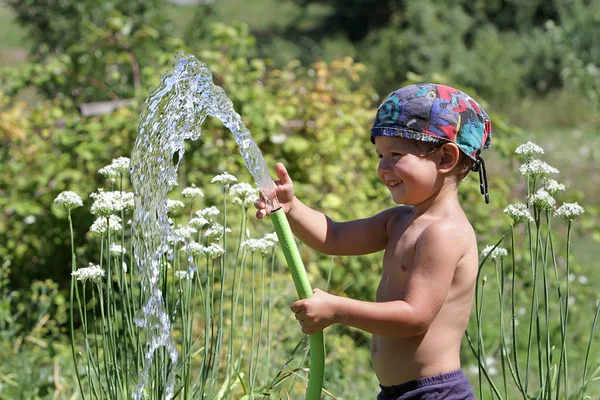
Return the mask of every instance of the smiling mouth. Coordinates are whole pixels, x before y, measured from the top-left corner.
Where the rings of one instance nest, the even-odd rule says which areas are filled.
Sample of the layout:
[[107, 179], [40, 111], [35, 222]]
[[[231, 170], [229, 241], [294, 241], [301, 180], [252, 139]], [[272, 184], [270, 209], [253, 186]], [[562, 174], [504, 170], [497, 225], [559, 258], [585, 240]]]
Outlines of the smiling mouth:
[[385, 182], [386, 186], [390, 188], [394, 187], [402, 183], [402, 181], [396, 180], [389, 180]]

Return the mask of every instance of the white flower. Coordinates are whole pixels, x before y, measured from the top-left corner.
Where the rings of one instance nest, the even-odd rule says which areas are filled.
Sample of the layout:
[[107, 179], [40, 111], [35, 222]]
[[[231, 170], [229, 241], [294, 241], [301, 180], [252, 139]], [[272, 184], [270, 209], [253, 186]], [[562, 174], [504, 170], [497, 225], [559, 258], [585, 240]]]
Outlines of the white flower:
[[264, 235], [262, 239], [268, 242], [272, 242], [272, 246], [275, 246], [278, 242], [279, 241], [276, 233], [275, 232], [271, 232]]
[[573, 203], [565, 203], [560, 206], [555, 212], [555, 216], [567, 220], [572, 220], [576, 218], [585, 212], [584, 208], [580, 206], [577, 202]]
[[188, 239], [198, 232], [197, 231], [194, 227], [188, 226], [180, 226], [175, 229], [174, 228], [174, 233], [181, 241], [185, 241], [185, 239]]
[[174, 200], [168, 199], [167, 202], [167, 211], [169, 212], [173, 212], [178, 210], [184, 207], [184, 203], [178, 200]]
[[544, 152], [543, 148], [542, 148], [536, 144], [531, 142], [532, 141], [528, 141], [528, 142], [517, 147], [515, 151], [516, 154], [520, 154], [524, 155], [529, 158], [536, 154], [544, 154]]
[[69, 211], [75, 208], [83, 206], [83, 203], [81, 197], [73, 191], [63, 191], [56, 197], [54, 201], [54, 205], [64, 210]]
[[508, 251], [504, 248], [500, 247], [496, 247], [494, 250], [494, 246], [487, 246], [482, 250], [481, 254], [481, 258], [485, 258], [489, 253], [489, 259], [493, 261], [496, 261], [508, 255]]
[[209, 222], [206, 218], [202, 217], [193, 217], [187, 224], [196, 229], [201, 229], [205, 226], [209, 224]]
[[127, 273], [128, 269], [128, 267], [126, 263], [124, 261], [122, 264], [122, 268], [124, 273]]
[[33, 215], [28, 215], [28, 216], [24, 218], [23, 222], [28, 225], [35, 223], [36, 219], [37, 218]]
[[170, 190], [174, 188], [179, 186], [179, 184], [176, 178], [172, 178], [174, 179], [170, 179], [167, 184], [169, 189]]
[[179, 270], [174, 272], [175, 277], [179, 279], [184, 279], [189, 280], [193, 279], [194, 273], [194, 271], [189, 271]]
[[207, 256], [212, 259], [217, 258], [221, 256], [226, 252], [224, 250], [220, 245], [216, 244], [212, 244], [208, 246], [203, 248], [203, 253]]
[[111, 166], [113, 167], [113, 168], [117, 173], [122, 175], [128, 172], [129, 172], [130, 164], [130, 159], [126, 157], [118, 157], [117, 159], [113, 159]]
[[122, 230], [121, 218], [115, 215], [111, 215], [108, 217], [100, 217], [95, 220], [90, 228], [90, 232], [98, 235], [102, 235], [110, 231], [112, 233], [118, 232]]
[[518, 225], [519, 223], [530, 222], [534, 221], [526, 204], [518, 203], [516, 204], [512, 204], [508, 206], [504, 209], [504, 213], [505, 213], [513, 219], [513, 224]]
[[212, 225], [206, 230], [205, 235], [208, 238], [219, 239], [224, 235], [222, 234], [227, 233], [231, 232], [231, 228], [225, 228], [221, 225], [217, 223], [215, 223]]
[[533, 159], [522, 165], [519, 168], [522, 175], [528, 175], [535, 179], [546, 177], [552, 174], [558, 174], [559, 170], [551, 166], [545, 162], [538, 159]]
[[122, 200], [124, 204], [126, 210], [131, 211], [135, 210], [134, 209], [134, 193], [132, 192], [122, 192]]
[[242, 246], [252, 252], [261, 252], [263, 255], [267, 253], [270, 247], [272, 247], [272, 242], [262, 239], [249, 239], [241, 243]]
[[563, 184], [558, 183], [556, 180], [552, 179], [548, 179], [543, 182], [542, 188], [546, 190], [550, 195], [554, 196], [559, 191], [564, 191], [565, 189], [565, 185]]
[[118, 213], [125, 209], [126, 206], [123, 200], [123, 196], [122, 192], [114, 191], [104, 192], [103, 189], [99, 189], [97, 193], [92, 193], [90, 196], [94, 201], [91, 208], [91, 213], [94, 215], [107, 216], [113, 214]]
[[87, 282], [85, 281], [90, 280], [96, 283], [100, 283], [102, 278], [105, 274], [105, 271], [98, 266], [90, 262], [88, 267], [81, 268], [76, 270], [72, 272], [72, 276], [76, 277], [78, 281]]
[[103, 176], [107, 179], [113, 182], [114, 182], [116, 178], [119, 174], [118, 173], [115, 169], [112, 164], [111, 165], [105, 166], [98, 170], [98, 173]]
[[251, 185], [247, 183], [239, 183], [231, 186], [229, 190], [229, 194], [233, 196], [233, 203], [242, 205], [244, 207], [248, 207], [254, 203], [254, 201], [258, 196], [258, 190]]
[[182, 190], [182, 195], [187, 198], [205, 197], [203, 191], [199, 188], [197, 188], [193, 183], [192, 186], [186, 188]]
[[219, 215], [220, 211], [216, 206], [212, 206], [198, 211], [197, 210], [196, 215], [199, 217], [210, 219], [210, 217]]
[[198, 256], [196, 255], [204, 254], [205, 248], [204, 246], [199, 243], [195, 242], [191, 242], [183, 246], [181, 250], [193, 256]]
[[586, 285], [589, 281], [588, 277], [583, 275], [580, 275], [578, 278], [578, 282], [583, 285]]
[[126, 253], [126, 248], [118, 244], [114, 243], [110, 245], [110, 250], [111, 255], [116, 256], [114, 257], [122, 255]]
[[535, 194], [530, 195], [528, 199], [528, 203], [537, 207], [541, 209], [551, 209], [555, 207], [556, 201], [547, 191], [543, 189], [539, 189]]
[[234, 176], [226, 172], [224, 172], [212, 178], [210, 182], [215, 183], [223, 187], [228, 187], [233, 184], [237, 182], [237, 178]]

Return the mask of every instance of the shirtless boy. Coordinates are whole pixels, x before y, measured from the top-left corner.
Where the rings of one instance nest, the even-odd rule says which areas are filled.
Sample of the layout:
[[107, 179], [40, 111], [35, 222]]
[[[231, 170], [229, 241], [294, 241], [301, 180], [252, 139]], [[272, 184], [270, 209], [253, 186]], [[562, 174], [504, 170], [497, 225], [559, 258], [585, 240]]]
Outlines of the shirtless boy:
[[[384, 250], [382, 275], [375, 302], [334, 296], [316, 288], [310, 298], [296, 301], [290, 306], [305, 333], [310, 334], [321, 331], [333, 323], [344, 324], [372, 333], [372, 363], [381, 387], [377, 400], [449, 399], [474, 399], [473, 389], [462, 371], [459, 357], [461, 341], [470, 315], [478, 266], [478, 254], [475, 234], [458, 201], [458, 185], [470, 170], [479, 171], [482, 193], [487, 197], [487, 183], [481, 151], [489, 146], [491, 141], [491, 124], [483, 108], [466, 94], [451, 87], [433, 84], [419, 84], [404, 87], [390, 94], [378, 109], [371, 135], [379, 161], [377, 168], [378, 177], [389, 190], [394, 202], [401, 205], [383, 211], [369, 218], [345, 222], [335, 222], [322, 213], [307, 206], [294, 196], [294, 186], [284, 166], [279, 163], [275, 168], [279, 179], [276, 190], [278, 200], [286, 214], [295, 235], [307, 245], [322, 253], [332, 255], [360, 255]], [[270, 212], [262, 198], [256, 201], [257, 218], [263, 218]]]

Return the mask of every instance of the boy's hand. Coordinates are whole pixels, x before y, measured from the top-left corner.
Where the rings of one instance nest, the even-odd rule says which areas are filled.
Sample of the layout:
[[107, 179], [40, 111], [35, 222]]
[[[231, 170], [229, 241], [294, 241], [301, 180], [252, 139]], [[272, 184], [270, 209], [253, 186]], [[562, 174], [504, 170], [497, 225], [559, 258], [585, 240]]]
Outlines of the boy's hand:
[[290, 308], [299, 322], [302, 328], [302, 332], [306, 334], [311, 334], [320, 332], [330, 325], [338, 321], [338, 311], [335, 300], [337, 297], [319, 289], [314, 289], [312, 296], [306, 299], [299, 300], [291, 304]]
[[[282, 163], [277, 163], [275, 166], [275, 170], [280, 180], [275, 181], [275, 190], [278, 201], [286, 214], [290, 211], [292, 201], [294, 198], [294, 188], [293, 183], [285, 167]], [[270, 212], [264, 198], [261, 193], [261, 197], [255, 201], [255, 207], [259, 210], [255, 213], [257, 218], [261, 219], [270, 214]]]

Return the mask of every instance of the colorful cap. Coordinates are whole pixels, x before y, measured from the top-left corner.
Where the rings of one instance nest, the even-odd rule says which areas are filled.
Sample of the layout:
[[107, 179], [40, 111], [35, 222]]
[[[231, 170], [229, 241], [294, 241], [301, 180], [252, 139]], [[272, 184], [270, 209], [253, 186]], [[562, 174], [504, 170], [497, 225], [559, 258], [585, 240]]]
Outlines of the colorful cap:
[[449, 86], [427, 83], [403, 87], [389, 94], [383, 103], [379, 106], [371, 132], [371, 140], [374, 144], [374, 136], [388, 136], [432, 142], [445, 141], [454, 142], [466, 154], [474, 160], [478, 160], [479, 155], [483, 149], [489, 148], [491, 143], [491, 122], [487, 114], [476, 101], [466, 94]]

